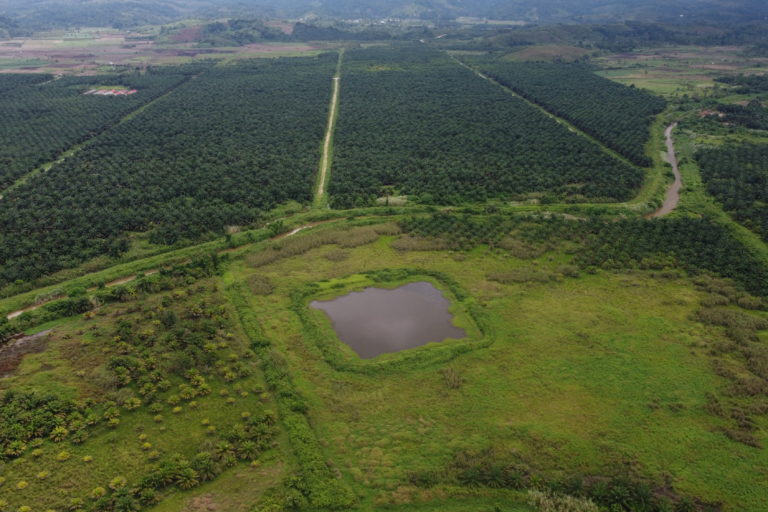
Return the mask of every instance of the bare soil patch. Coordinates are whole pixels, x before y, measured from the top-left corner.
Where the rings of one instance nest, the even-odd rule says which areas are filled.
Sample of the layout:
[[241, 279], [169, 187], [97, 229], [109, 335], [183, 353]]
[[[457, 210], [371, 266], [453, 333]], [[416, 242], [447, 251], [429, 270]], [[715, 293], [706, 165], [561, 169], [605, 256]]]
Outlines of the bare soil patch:
[[30, 336], [24, 336], [13, 338], [0, 347], [0, 379], [13, 374], [20, 364], [25, 355], [44, 351], [48, 343], [51, 330], [47, 330]]

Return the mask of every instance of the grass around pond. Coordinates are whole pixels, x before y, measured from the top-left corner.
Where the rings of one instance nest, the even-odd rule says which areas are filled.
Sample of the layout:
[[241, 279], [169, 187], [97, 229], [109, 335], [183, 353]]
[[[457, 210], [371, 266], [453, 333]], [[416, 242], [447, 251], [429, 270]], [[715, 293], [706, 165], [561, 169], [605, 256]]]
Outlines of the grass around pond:
[[[686, 279], [653, 277], [647, 273], [585, 275], [551, 281], [504, 284], [488, 279], [494, 273], [524, 268], [553, 273], [570, 258], [560, 251], [530, 262], [481, 247], [467, 254], [392, 250], [392, 238], [385, 236], [372, 244], [346, 250], [342, 260], [335, 246], [316, 248], [299, 258], [290, 258], [256, 268], [233, 269], [233, 278], [246, 282], [257, 274], [275, 286], [271, 295], [252, 295], [249, 302], [274, 347], [285, 357], [300, 391], [309, 401], [312, 421], [332, 463], [361, 497], [364, 509], [435, 499], [440, 494], [456, 492], [437, 480], [434, 487], [415, 486], [420, 474], [439, 474], [448, 468], [458, 453], [491, 451], [549, 478], [611, 474], [619, 468], [631, 468], [657, 481], [668, 481], [676, 491], [750, 510], [768, 498], [754, 484], [753, 471], [768, 464], [767, 451], [733, 443], [718, 432], [722, 421], [704, 411], [708, 394], [724, 393], [725, 381], [713, 373], [707, 347], [717, 344], [720, 336], [689, 320], [703, 296]], [[291, 309], [289, 294], [296, 284], [339, 278], [364, 270], [422, 267], [445, 273], [464, 287], [490, 321], [496, 340], [491, 346], [460, 355], [450, 361], [380, 371], [372, 375], [333, 369]]]
[[[190, 401], [173, 399], [185, 381], [170, 377], [171, 390], [133, 410], [122, 410], [116, 425], [96, 424], [82, 443], [37, 441], [21, 457], [0, 467], [4, 498], [13, 511], [24, 505], [43, 510], [96, 491], [120, 475], [134, 486], [160, 460], [177, 453], [189, 459], [202, 450], [219, 451], [217, 437], [237, 427], [245, 412], [274, 411], [281, 417], [273, 445], [251, 463], [248, 458], [185, 491], [173, 484], [161, 492], [155, 511], [205, 510], [209, 505], [228, 511], [249, 511], [305, 489], [294, 480], [306, 470], [308, 445], [319, 458], [326, 478], [352, 497], [345, 510], [533, 511], [526, 503], [530, 481], [549, 485], [575, 478], [600, 479], [628, 475], [661, 490], [724, 505], [723, 510], [755, 510], [768, 498], [765, 489], [755, 484], [768, 464], [768, 451], [731, 440], [723, 433], [728, 421], [710, 412], [713, 396], [728, 400], [729, 382], [714, 372], [712, 353], [727, 342], [722, 330], [691, 320], [710, 295], [679, 272], [634, 271], [585, 273], [574, 270], [569, 244], [534, 254], [519, 249], [423, 250], [391, 223], [352, 227], [329, 224], [278, 242], [244, 247], [222, 276], [205, 279], [164, 292], [139, 292], [136, 298], [105, 306], [89, 319], [74, 317], [44, 326], [55, 329], [45, 351], [26, 356], [15, 374], [0, 383], [1, 389], [36, 390], [72, 399], [98, 398], [112, 378], [108, 368], [127, 351], [149, 364], [153, 360], [118, 341], [126, 321], [135, 325], [137, 349], [153, 339], [165, 340], [166, 309], [173, 309], [183, 321], [214, 310], [219, 326], [208, 345], [217, 369], [241, 360], [252, 369], [249, 376], [229, 382], [218, 369], [206, 377], [213, 391]], [[352, 364], [353, 354], [321, 324], [321, 340], [306, 321], [309, 298], [325, 298], [373, 285], [385, 288], [423, 279], [435, 283], [451, 301], [457, 324], [467, 329], [470, 339], [437, 343]], [[525, 485], [486, 479], [491, 468], [503, 468], [504, 479], [516, 474]], [[104, 395], [119, 402], [137, 393], [132, 383]], [[157, 364], [171, 364], [179, 355], [172, 349], [157, 353]], [[333, 343], [344, 357], [340, 365], [326, 350]], [[295, 420], [305, 416], [309, 431], [296, 430]], [[756, 416], [758, 440], [767, 422], [763, 416]], [[194, 354], [196, 330], [185, 335]], [[231, 293], [232, 286], [240, 288], [244, 302]], [[295, 293], [310, 288], [312, 296]]]

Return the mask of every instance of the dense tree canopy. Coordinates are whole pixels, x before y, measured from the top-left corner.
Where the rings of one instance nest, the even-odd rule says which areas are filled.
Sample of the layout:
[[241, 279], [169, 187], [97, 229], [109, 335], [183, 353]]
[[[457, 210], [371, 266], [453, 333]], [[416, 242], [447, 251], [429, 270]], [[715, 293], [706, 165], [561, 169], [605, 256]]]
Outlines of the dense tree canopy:
[[627, 200], [642, 182], [641, 171], [610, 156], [596, 145], [575, 134], [529, 105], [479, 77], [442, 54], [423, 45], [353, 50], [345, 58], [339, 119], [335, 139], [334, 168], [329, 190], [335, 205], [348, 206], [367, 203], [382, 193], [382, 187], [390, 186], [406, 194], [418, 194], [423, 202], [447, 203], [494, 198], [511, 198], [531, 193], [544, 193], [576, 201], [586, 199]]
[[[0, 142], [0, 193], [17, 178], [37, 166], [54, 159], [58, 155], [72, 146], [86, 140], [115, 123], [124, 115], [140, 107], [183, 81], [195, 68], [160, 68], [143, 74], [133, 73], [115, 76], [65, 77], [55, 80], [49, 75], [0, 75]], [[90, 88], [99, 85], [120, 85], [138, 89], [138, 93], [123, 97], [108, 97], [82, 94]]]
[[545, 107], [549, 111], [569, 121], [638, 165], [649, 166], [651, 162], [643, 149], [650, 136], [649, 126], [655, 115], [664, 110], [665, 100], [635, 88], [622, 85], [594, 74], [589, 66], [581, 64], [524, 63], [506, 62], [490, 58], [470, 59], [490, 76], [522, 96]]
[[717, 198], [728, 212], [732, 214], [738, 221], [761, 235], [764, 240], [768, 240], [768, 145], [746, 145], [707, 149], [698, 152], [696, 158], [701, 167], [701, 172], [708, 192]]
[[73, 265], [99, 254], [116, 254], [125, 249], [124, 232], [152, 230], [150, 241], [170, 245], [182, 238], [194, 238], [209, 232], [221, 233], [224, 226], [245, 224], [254, 221], [261, 211], [288, 200], [309, 201], [321, 143], [336, 56], [332, 54], [315, 58], [251, 61], [219, 66], [196, 77], [131, 119], [106, 132], [79, 153], [17, 189], [0, 202], [0, 282], [31, 278]]

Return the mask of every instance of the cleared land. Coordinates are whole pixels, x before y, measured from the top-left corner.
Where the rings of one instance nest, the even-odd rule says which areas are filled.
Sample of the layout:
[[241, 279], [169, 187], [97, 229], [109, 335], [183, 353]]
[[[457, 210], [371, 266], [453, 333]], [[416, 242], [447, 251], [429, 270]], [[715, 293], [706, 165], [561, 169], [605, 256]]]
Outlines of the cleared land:
[[314, 55], [324, 50], [327, 46], [302, 43], [256, 43], [238, 47], [198, 48], [194, 42], [153, 41], [156, 35], [152, 32], [143, 33], [111, 31], [97, 31], [78, 34], [42, 34], [35, 38], [6, 40], [0, 41], [0, 73], [38, 73], [92, 75], [122, 68], [144, 68], [154, 65], [180, 64], [203, 59], [228, 60], [246, 58], [269, 58], [289, 56]]
[[679, 97], [683, 95], [705, 96], [714, 85], [714, 78], [726, 74], [750, 73], [761, 72], [768, 62], [768, 57], [745, 57], [743, 47], [687, 47], [683, 46], [659, 49], [645, 49], [597, 58], [595, 62], [604, 69], [598, 74], [627, 85], [633, 85], [667, 97]]

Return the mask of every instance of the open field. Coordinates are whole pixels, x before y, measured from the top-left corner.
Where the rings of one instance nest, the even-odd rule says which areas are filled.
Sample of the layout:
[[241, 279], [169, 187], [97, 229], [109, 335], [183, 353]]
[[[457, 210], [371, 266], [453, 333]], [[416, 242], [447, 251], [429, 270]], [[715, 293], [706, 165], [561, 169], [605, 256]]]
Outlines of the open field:
[[[549, 284], [500, 284], [488, 280], [489, 274], [514, 268], [554, 269], [568, 260], [557, 253], [528, 263], [480, 248], [459, 259], [440, 252], [394, 252], [385, 237], [372, 245], [350, 251], [349, 257], [338, 264], [321, 258], [333, 249], [319, 249], [300, 259], [257, 268], [275, 284], [276, 296], [252, 299], [251, 306], [262, 315], [265, 332], [286, 355], [298, 374], [306, 376], [301, 390], [310, 398], [321, 438], [327, 438], [333, 460], [362, 488], [371, 502], [409, 501], [429, 492], [404, 484], [410, 473], [444, 467], [458, 450], [480, 451], [490, 447], [519, 461], [560, 472], [596, 473], [625, 464], [661, 475], [667, 472], [677, 488], [717, 501], [738, 501], [749, 510], [766, 498], [733, 478], [741, 472], [749, 482], [749, 471], [766, 464], [765, 453], [716, 441], [713, 420], [701, 415], [706, 395], [723, 385], [710, 371], [704, 346], [716, 340], [688, 321], [702, 296], [683, 280], [661, 281], [641, 274], [586, 276]], [[446, 364], [370, 376], [335, 371], [328, 367], [280, 296], [302, 283], [388, 267], [421, 267], [442, 271], [456, 279], [482, 306], [484, 315], [491, 319], [496, 342], [489, 348], [475, 351]], [[454, 368], [462, 377], [460, 389], [447, 388], [439, 372], [446, 367]], [[316, 263], [306, 267], [306, 258]]]
[[647, 49], [595, 58], [594, 62], [604, 69], [597, 74], [625, 84], [647, 89], [663, 96], [706, 95], [708, 89], [714, 86], [714, 78], [723, 74], [762, 73], [768, 61], [766, 57], [748, 57], [743, 55], [744, 47], [668, 47], [657, 49]]
[[[485, 510], [526, 511], [526, 491], [534, 481], [557, 487], [577, 477], [590, 481], [623, 477], [647, 483], [652, 495], [678, 500], [685, 495], [722, 506], [718, 510], [753, 510], [768, 498], [754, 481], [764, 477], [768, 451], [727, 438], [731, 419], [713, 411], [713, 402], [730, 408], [731, 382], [714, 369], [725, 363], [735, 370], [745, 363], [716, 348], [727, 342], [727, 332], [695, 320], [701, 309], [733, 288], [723, 281], [693, 280], [681, 271], [578, 270], [572, 243], [551, 241], [544, 246], [514, 235], [495, 248], [483, 245], [452, 251], [383, 219], [375, 226], [362, 221], [318, 227], [269, 244], [282, 250], [246, 246], [219, 276], [194, 278], [195, 273], [154, 275], [115, 287], [124, 289], [93, 313], [56, 322], [43, 350], [27, 355], [11, 377], [2, 382], [3, 389], [36, 390], [68, 398], [93, 398], [100, 412], [107, 382], [119, 404], [119, 422], [83, 427], [89, 435], [82, 441], [36, 441], [2, 473], [11, 506], [54, 507], [103, 486], [109, 499], [120, 495], [107, 484], [123, 475], [132, 489], [141, 483], [158, 451], [162, 460], [177, 452], [190, 461], [198, 451], [220, 452], [215, 437], [243, 419], [240, 412], [280, 411], [276, 443], [258, 454], [259, 465], [240, 462], [219, 467], [210, 483], [171, 483], [157, 488], [158, 511], [203, 510], [210, 504], [236, 511], [285, 499], [317, 501], [317, 485], [338, 485], [353, 497], [344, 510]], [[390, 287], [427, 279], [442, 288], [453, 304], [454, 323], [467, 329], [471, 340], [444, 342], [361, 361], [337, 340], [322, 314], [308, 310], [305, 300], [337, 296], [371, 284]], [[129, 397], [144, 397], [142, 365], [128, 374], [114, 369], [132, 359], [178, 369], [178, 349], [194, 357], [195, 362], [212, 392], [176, 401], [187, 382], [170, 371], [170, 389], [147, 395], [135, 410]], [[292, 499], [284, 477], [310, 478], [291, 415], [303, 409], [331, 475], [309, 480]], [[289, 406], [292, 394], [276, 387], [273, 365], [277, 363], [307, 407]], [[766, 417], [753, 414], [755, 442], [763, 443]], [[187, 327], [186, 344], [174, 345], [174, 321]], [[749, 317], [768, 319], [765, 313], [749, 311], [733, 304], [731, 309]], [[497, 481], [482, 475], [494, 466], [502, 469]], [[235, 368], [250, 372], [232, 380], [226, 372]], [[758, 399], [745, 397], [736, 402], [747, 408]], [[211, 318], [218, 328], [205, 331]]]
[[239, 47], [199, 48], [193, 43], [157, 42], [140, 34], [116, 32], [103, 33], [99, 31], [86, 34], [78, 38], [43, 38], [17, 39], [0, 41], [0, 73], [36, 72], [90, 75], [123, 67], [145, 68], [152, 65], [180, 64], [203, 59], [228, 59], [266, 58], [315, 55], [328, 47], [303, 43], [256, 43]]

